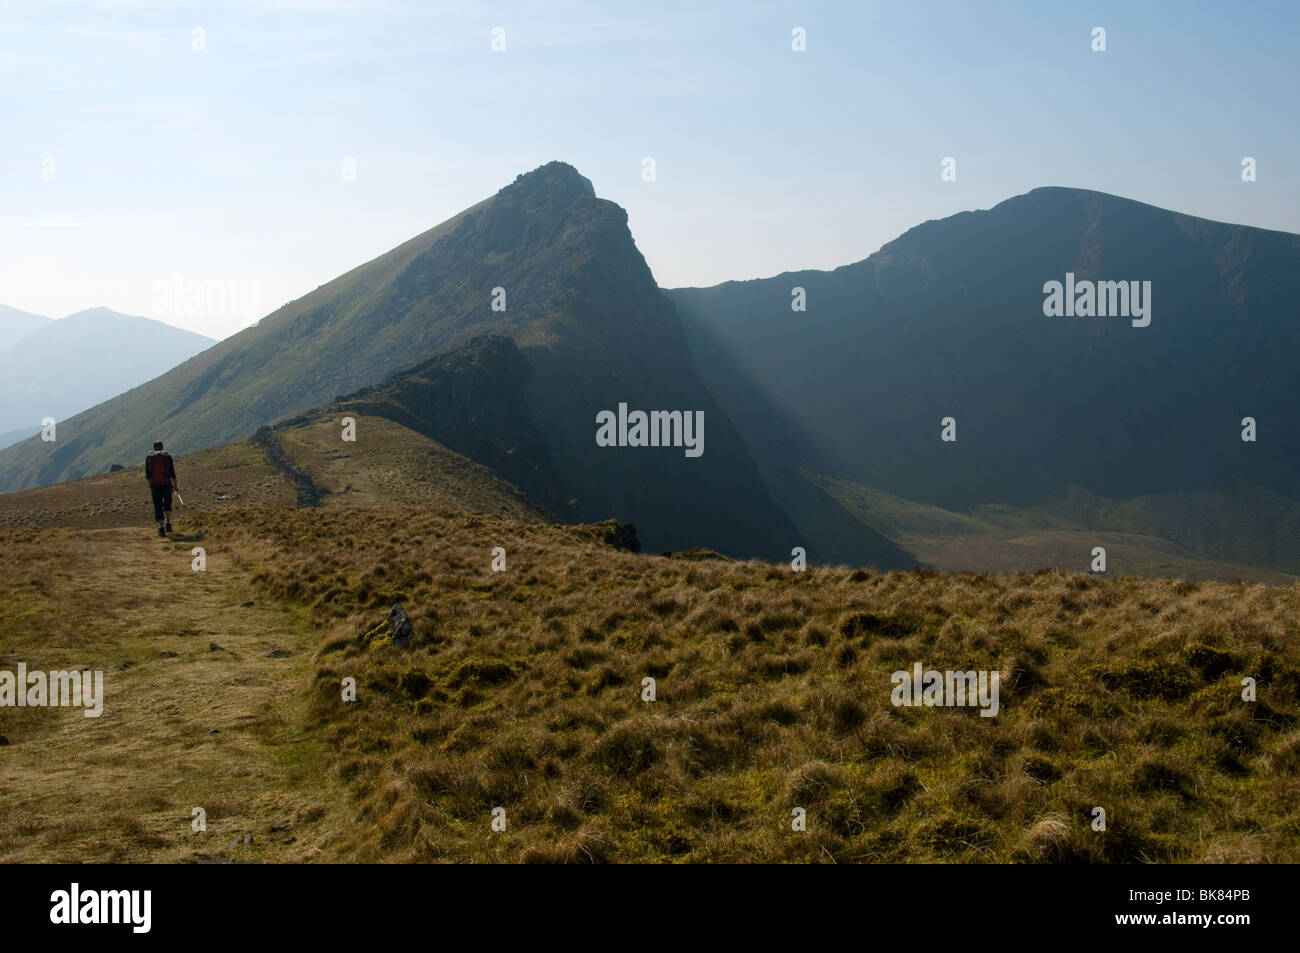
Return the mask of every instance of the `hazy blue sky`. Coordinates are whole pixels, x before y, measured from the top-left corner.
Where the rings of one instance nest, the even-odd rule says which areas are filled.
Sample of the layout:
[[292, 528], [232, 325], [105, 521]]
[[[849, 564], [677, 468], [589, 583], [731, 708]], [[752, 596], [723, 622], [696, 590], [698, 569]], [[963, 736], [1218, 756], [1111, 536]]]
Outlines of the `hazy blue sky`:
[[[1087, 186], [1214, 219], [1300, 232], [1300, 124], [1298, 120], [1300, 3], [991, 3], [539, 2], [498, 4], [289, 0], [219, 2], [5, 0], [0, 6], [0, 303], [57, 317], [99, 304], [221, 337], [458, 212], [547, 160], [566, 159], [629, 212], [631, 230], [661, 286], [699, 285], [858, 261], [912, 225], [1048, 185]], [[212, 286], [234, 281], [259, 294], [258, 314], [160, 313], [160, 288], [178, 277]], [[1242, 183], [1239, 163], [1248, 154], [1258, 161], [1258, 182]], [[944, 156], [957, 159], [957, 182], [939, 180]], [[1092, 52], [1091, 30], [1106, 28], [1107, 52]], [[806, 29], [807, 52], [790, 49], [794, 27]], [[645, 156], [656, 159], [657, 181], [641, 180]], [[505, 52], [491, 50], [493, 27], [505, 28]], [[356, 181], [344, 181], [343, 159], [355, 159]], [[203, 29], [207, 49], [195, 51], [194, 29]]]

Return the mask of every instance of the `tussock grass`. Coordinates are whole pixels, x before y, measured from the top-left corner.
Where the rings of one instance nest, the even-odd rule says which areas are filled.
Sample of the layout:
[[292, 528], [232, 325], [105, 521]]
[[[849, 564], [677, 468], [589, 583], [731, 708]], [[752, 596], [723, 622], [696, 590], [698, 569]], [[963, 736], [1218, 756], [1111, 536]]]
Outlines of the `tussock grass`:
[[[1052, 571], [996, 575], [820, 569], [800, 573], [756, 562], [637, 555], [609, 547], [599, 527], [557, 527], [493, 517], [395, 508], [200, 514], [192, 524], [242, 561], [265, 596], [302, 608], [320, 633], [305, 727], [333, 750], [329, 777], [346, 789], [352, 822], [336, 833], [330, 851], [355, 860], [562, 862], [646, 861], [1293, 862], [1300, 860], [1300, 641], [1300, 587], [1097, 578]], [[918, 661], [928, 668], [998, 670], [1002, 680], [1000, 716], [981, 719], [975, 709], [894, 708], [889, 675]], [[418, 636], [409, 650], [367, 639], [397, 601], [405, 605]], [[1258, 702], [1241, 701], [1241, 677], [1258, 679]], [[494, 546], [507, 549], [508, 572], [489, 571]], [[343, 703], [340, 681], [356, 678], [360, 700]], [[491, 810], [506, 808], [507, 831], [490, 831]], [[790, 830], [795, 807], [807, 810], [807, 833]], [[1091, 829], [1094, 807], [1106, 809], [1107, 831]], [[646, 677], [656, 679], [657, 701], [641, 701]]]

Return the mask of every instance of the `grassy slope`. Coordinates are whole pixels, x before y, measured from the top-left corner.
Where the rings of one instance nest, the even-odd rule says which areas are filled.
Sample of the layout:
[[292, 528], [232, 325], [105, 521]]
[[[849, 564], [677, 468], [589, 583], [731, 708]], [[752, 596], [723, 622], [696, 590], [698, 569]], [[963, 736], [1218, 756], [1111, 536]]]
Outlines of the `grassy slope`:
[[495, 475], [492, 471], [386, 418], [347, 412], [356, 423], [355, 441], [342, 441], [341, 414], [316, 414], [310, 422], [278, 429], [274, 435], [292, 461], [312, 475], [316, 486], [326, 494], [322, 503], [328, 507], [364, 507], [384, 503], [495, 513], [523, 520], [539, 520], [544, 514], [514, 487]]
[[[401, 433], [383, 441], [398, 457], [347, 454], [320, 422], [286, 433], [285, 446], [325, 484], [345, 482], [320, 510], [291, 510], [292, 491], [239, 445], [222, 451], [243, 464], [211, 472], [241, 493], [240, 500], [193, 509], [177, 526], [191, 538], [170, 542], [149, 536], [147, 512], [137, 529], [104, 528], [123, 514], [75, 510], [70, 500], [105, 477], [66, 486], [60, 511], [43, 489], [4, 499], [8, 515], [0, 535], [0, 668], [84, 665], [106, 669], [109, 708], [98, 722], [68, 711], [0, 709], [2, 859], [168, 860], [254, 857], [269, 860], [1300, 861], [1300, 641], [1300, 589], [1075, 575], [888, 573], [640, 556], [609, 548], [598, 529], [552, 526], [516, 516], [505, 496], [423, 506], [359, 505], [402, 455]], [[995, 668], [1003, 674], [1002, 714], [986, 720], [969, 710], [893, 708], [889, 673], [918, 661], [939, 668]], [[407, 605], [419, 637], [411, 649], [394, 649], [375, 628], [395, 601]], [[19, 516], [24, 502], [69, 524], [37, 532]], [[198, 542], [208, 549], [208, 573], [191, 573], [189, 549]], [[1259, 678], [1259, 702], [1240, 701], [1241, 675]], [[191, 807], [208, 807], [209, 833], [190, 832]], [[358, 679], [360, 701], [343, 703], [338, 686], [346, 675]], [[808, 809], [808, 833], [790, 831], [791, 808]], [[507, 549], [508, 572], [490, 572], [492, 547]], [[490, 811], [506, 807], [508, 831], [490, 831]], [[1108, 831], [1090, 829], [1092, 807], [1107, 808]], [[641, 701], [643, 677], [658, 679], [658, 701]], [[282, 505], [233, 509], [278, 494]], [[227, 846], [245, 832], [254, 845]]]
[[[0, 527], [22, 527], [45, 528], [63, 526], [83, 529], [150, 525], [153, 516], [150, 494], [143, 472], [146, 450], [141, 450], [131, 468], [67, 483], [53, 484], [14, 494], [0, 494]], [[177, 514], [235, 508], [292, 506], [295, 497], [292, 486], [268, 465], [261, 451], [246, 443], [235, 443], [178, 457], [176, 462], [179, 485], [187, 507], [175, 510]]]
[[[385, 502], [490, 512], [526, 520], [542, 518], [542, 513], [510, 485], [485, 468], [408, 429], [383, 418], [356, 414], [356, 442], [343, 442], [337, 416], [321, 412], [307, 422], [276, 430], [276, 438], [290, 458], [313, 475], [326, 507], [366, 506]], [[0, 496], [0, 527], [88, 527], [149, 526], [153, 513], [140, 454], [139, 465], [125, 470]], [[237, 442], [177, 457], [176, 464], [184, 505], [175, 515], [294, 506], [295, 490], [285, 476], [269, 465], [263, 452], [248, 442]]]
[[[295, 490], [253, 445], [238, 443], [179, 457], [177, 466], [187, 507], [176, 512], [177, 533], [166, 541], [154, 536], [145, 481], [136, 469], [0, 496], [0, 668], [13, 672], [20, 661], [44, 671], [86, 667], [105, 671], [106, 711], [100, 719], [86, 719], [79, 711], [0, 708], [0, 731], [11, 743], [0, 747], [0, 861], [163, 861], [223, 858], [289, 861], [341, 858], [321, 848], [348, 821], [337, 785], [322, 776], [329, 764], [325, 737], [304, 727], [311, 654], [323, 636], [302, 607], [260, 596], [226, 545], [194, 530], [193, 516], [230, 512], [235, 522], [291, 519]], [[513, 488], [476, 464], [388, 420], [358, 416], [356, 443], [342, 443], [335, 421], [324, 418], [277, 432], [294, 462], [322, 465], [315, 475], [327, 508], [363, 506], [382, 500], [504, 513], [526, 522], [539, 517]], [[207, 810], [208, 833], [190, 829], [192, 807]], [[190, 569], [195, 545], [206, 549], [207, 572]], [[253, 834], [253, 845], [228, 846], [243, 834]]]
[[[349, 510], [254, 523], [214, 513], [202, 525], [241, 554], [269, 595], [309, 609], [333, 637], [322, 646], [311, 696], [310, 730], [324, 733], [337, 753], [332, 776], [348, 785], [355, 824], [330, 849], [364, 860], [1059, 860], [1300, 860], [1299, 735], [1300, 648], [1294, 636], [1300, 589], [1125, 579], [1109, 581], [1055, 572], [998, 576], [815, 570], [802, 574], [764, 564], [638, 556], [611, 550], [587, 531], [449, 514]], [[1003, 673], [1002, 715], [984, 720], [968, 710], [893, 708], [889, 674], [916, 661], [942, 668], [994, 668]], [[407, 651], [363, 638], [399, 599], [408, 607], [421, 640]], [[796, 805], [809, 809], [809, 834], [792, 834], [787, 817]], [[503, 805], [512, 825], [504, 836], [489, 832], [490, 810]], [[343, 677], [357, 678], [361, 700], [349, 706], [338, 695]], [[509, 572], [490, 572], [490, 549], [500, 544], [509, 553]], [[1259, 702], [1240, 701], [1241, 675], [1259, 678]], [[1107, 808], [1108, 832], [1090, 830], [1091, 807]], [[658, 702], [640, 701], [646, 675], [658, 678]]]

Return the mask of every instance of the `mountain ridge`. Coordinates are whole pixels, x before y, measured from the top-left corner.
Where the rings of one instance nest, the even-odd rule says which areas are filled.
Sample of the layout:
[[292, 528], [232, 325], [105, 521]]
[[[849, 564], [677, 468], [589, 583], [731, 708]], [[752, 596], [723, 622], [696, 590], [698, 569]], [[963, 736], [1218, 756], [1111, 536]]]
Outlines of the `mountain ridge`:
[[[1300, 447], [1285, 424], [1300, 412], [1300, 400], [1284, 384], [1300, 373], [1300, 328], [1283, 318], [1300, 298], [1300, 235], [1213, 222], [1093, 191], [1049, 187], [1007, 199], [994, 207], [917, 225], [867, 258], [828, 272], [789, 272], [772, 278], [671, 292], [705, 376], [728, 372], [708, 356], [726, 353], [827, 459], [824, 475], [953, 511], [991, 503], [1038, 507], [1060, 497], [1072, 483], [1114, 501], [1213, 492], [1246, 513], [1235, 532], [1218, 520], [1218, 537], [1200, 541], [1228, 561], [1259, 550], [1247, 529], [1269, 525], [1264, 511], [1248, 511], [1266, 493], [1294, 496], [1300, 473]], [[1081, 280], [1151, 280], [1154, 316], [1148, 328], [1109, 318], [1055, 318], [1044, 315], [1044, 284], [1071, 274]], [[1267, 565], [1291, 573], [1300, 567], [1300, 548], [1280, 538], [1271, 541]], [[1191, 540], [1196, 527], [1162, 503], [1158, 523], [1165, 538]], [[1239, 438], [1247, 415], [1268, 421], [1270, 439], [1244, 444]], [[793, 286], [805, 287], [807, 312], [791, 313]], [[941, 420], [956, 420], [956, 441], [941, 441]], [[763, 444], [753, 421], [741, 431], [751, 447]]]
[[[514, 339], [532, 371], [522, 393], [528, 419], [537, 427], [573, 502], [564, 511], [579, 521], [615, 517], [646, 526], [642, 544], [660, 550], [705, 544], [740, 556], [788, 552], [798, 533], [772, 500], [742, 442], [695, 372], [674, 306], [657, 286], [627, 227], [627, 213], [614, 203], [597, 197], [590, 182], [565, 163], [550, 163], [518, 177], [495, 195], [313, 291], [140, 388], [62, 423], [57, 449], [29, 440], [0, 454], [0, 488], [10, 490], [96, 471], [161, 437], [180, 453], [231, 441], [277, 419], [330, 403], [338, 396], [371, 386], [491, 331]], [[595, 441], [595, 415], [622, 400], [632, 405], [702, 410], [709, 421], [709, 451], [700, 460], [683, 460], [653, 449], [599, 448]]]
[[[1076, 533], [1115, 531], [1115, 514], [1126, 513], [1149, 533], [1209, 559], [1293, 573], [1300, 565], [1300, 544], [1248, 538], [1253, 531], [1300, 522], [1300, 449], [1282, 426], [1300, 407], [1276, 382], [1296, 376], [1300, 329], [1274, 317], [1300, 298], [1300, 236], [1208, 220], [1095, 190], [1046, 185], [981, 209], [919, 223], [857, 263], [698, 288], [660, 289], [628, 229], [627, 214], [566, 163], [552, 162], [520, 176], [487, 199], [340, 276], [142, 388], [63, 425], [72, 438], [58, 449], [25, 444], [0, 453], [0, 487], [8, 489], [88, 471], [165, 430], [172, 446], [217, 445], [292, 414], [340, 404], [340, 396], [477, 458], [574, 523], [614, 517], [647, 525], [649, 549], [710, 548], [769, 558], [805, 545], [810, 558], [900, 568], [917, 562], [905, 543], [880, 532], [865, 501], [907, 498], [922, 513], [965, 513], [991, 505], [1045, 512], [1074, 490], [1111, 504], [1077, 509]], [[646, 447], [596, 448], [595, 414], [620, 406], [701, 411], [709, 422], [709, 453], [696, 462]], [[1151, 325], [1131, 328], [1129, 320], [1047, 317], [1043, 291], [1063, 281], [1140, 280], [1153, 291]], [[1251, 410], [1270, 437], [1243, 450], [1238, 432]], [[807, 312], [789, 310], [794, 284], [806, 285]], [[933, 551], [933, 542], [912, 520], [909, 538]], [[959, 439], [941, 440], [940, 421], [957, 421]], [[1214, 517], [1198, 527], [1189, 502]], [[151, 402], [169, 407], [146, 427]], [[491, 419], [490, 440], [470, 425]]]

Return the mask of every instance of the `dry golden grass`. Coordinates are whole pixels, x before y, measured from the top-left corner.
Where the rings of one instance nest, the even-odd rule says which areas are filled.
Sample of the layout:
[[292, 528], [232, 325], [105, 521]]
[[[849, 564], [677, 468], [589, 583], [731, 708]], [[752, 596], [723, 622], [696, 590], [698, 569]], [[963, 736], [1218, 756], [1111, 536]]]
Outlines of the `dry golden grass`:
[[[200, 516], [197, 521], [273, 599], [308, 609], [321, 637], [306, 729], [329, 740], [332, 777], [348, 787], [350, 823], [327, 845], [332, 855], [360, 860], [449, 861], [1296, 861], [1300, 856], [1298, 708], [1300, 588], [1087, 577], [1053, 572], [1002, 575], [868, 572], [642, 556], [611, 549], [596, 531], [411, 509]], [[918, 662], [941, 669], [997, 669], [1002, 675], [1001, 715], [985, 720], [972, 709], [894, 708], [889, 674]], [[374, 629], [396, 602], [406, 605], [420, 637], [412, 649], [394, 649]], [[339, 683], [349, 675], [359, 683], [359, 702], [342, 702]], [[1244, 675], [1258, 678], [1258, 702], [1240, 700]], [[508, 550], [508, 572], [489, 571], [494, 546]], [[808, 832], [790, 830], [794, 807], [807, 809]], [[657, 702], [640, 700], [645, 676], [657, 679]], [[506, 808], [507, 831], [489, 828], [494, 807]], [[1107, 831], [1091, 829], [1093, 807], [1106, 809]]]
[[[544, 518], [544, 514], [511, 485], [490, 470], [386, 418], [347, 412], [317, 414], [308, 422], [275, 430], [275, 438], [291, 460], [313, 476], [314, 483], [323, 494], [322, 505], [330, 509], [393, 504], [486, 513], [531, 521]], [[345, 443], [341, 438], [341, 419], [347, 415], [355, 421], [355, 439]]]
[[[1294, 862], [1300, 859], [1300, 587], [1090, 577], [1059, 572], [992, 574], [809, 569], [721, 559], [701, 549], [675, 558], [629, 554], [606, 543], [606, 528], [549, 526], [507, 485], [442, 447], [386, 422], [364, 419], [355, 446], [335, 442], [335, 422], [319, 420], [277, 432], [287, 452], [327, 491], [322, 509], [293, 510], [294, 488], [248, 443], [214, 449], [179, 461], [189, 509], [178, 513], [176, 540], [153, 536], [144, 480], [130, 471], [0, 498], [0, 669], [100, 668], [106, 672], [107, 710], [98, 721], [69, 710], [0, 708], [0, 861], [293, 861]], [[975, 709], [894, 708], [889, 675], [921, 661], [927, 668], [1000, 671], [1000, 716], [981, 719]], [[411, 648], [391, 646], [383, 623], [393, 603], [405, 605], [419, 634]], [[190, 571], [193, 545], [206, 547], [208, 572]], [[190, 830], [191, 808], [207, 809], [208, 833]], [[1241, 700], [1241, 677], [1258, 679], [1258, 701]], [[507, 550], [507, 572], [490, 571], [495, 546]], [[345, 677], [357, 679], [359, 701], [341, 700]], [[791, 810], [807, 810], [807, 832], [791, 830]], [[1093, 807], [1106, 809], [1107, 831], [1092, 830]], [[490, 829], [495, 807], [506, 809], [506, 831]], [[657, 700], [642, 701], [644, 678], [656, 679]]]
[[[146, 449], [126, 469], [67, 483], [50, 485], [12, 494], [0, 494], [0, 528], [30, 527], [42, 530], [55, 526], [82, 529], [137, 526], [147, 526], [152, 519], [152, 506], [143, 468]], [[181, 492], [187, 506], [175, 510], [176, 517], [191, 512], [221, 511], [256, 506], [292, 506], [296, 495], [291, 485], [269, 465], [261, 451], [247, 443], [236, 443], [179, 457], [176, 462]]]
[[[0, 619], [0, 669], [15, 671], [18, 661], [43, 671], [90, 668], [104, 671], [105, 710], [96, 720], [73, 708], [0, 708], [0, 731], [10, 743], [0, 748], [0, 862], [104, 862], [202, 860], [215, 857], [290, 861], [320, 859], [320, 845], [338, 818], [339, 797], [323, 774], [329, 761], [322, 740], [303, 731], [303, 687], [308, 684], [315, 633], [300, 614], [262, 599], [221, 548], [208, 542], [208, 572], [191, 571], [191, 542], [160, 540], [145, 527], [135, 529], [16, 531], [0, 532], [0, 588], [5, 594]], [[207, 833], [191, 830], [194, 807], [206, 810]], [[254, 842], [232, 850], [228, 844], [248, 833]], [[277, 648], [291, 655], [267, 658]]]
[[[311, 473], [327, 509], [395, 504], [488, 513], [529, 521], [546, 517], [517, 490], [488, 469], [385, 418], [351, 413], [356, 421], [356, 441], [342, 442], [338, 414], [317, 413], [310, 421], [275, 431], [275, 437], [290, 459]], [[152, 504], [142, 468], [147, 447], [123, 470], [0, 496], [0, 529], [65, 527], [83, 529], [148, 525], [152, 517]], [[295, 506], [294, 484], [268, 463], [262, 450], [250, 442], [237, 442], [180, 456], [176, 461], [184, 507], [177, 506], [173, 517], [199, 513]]]

